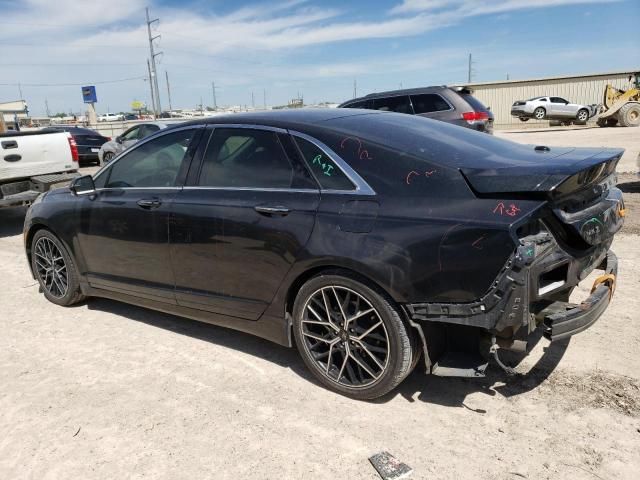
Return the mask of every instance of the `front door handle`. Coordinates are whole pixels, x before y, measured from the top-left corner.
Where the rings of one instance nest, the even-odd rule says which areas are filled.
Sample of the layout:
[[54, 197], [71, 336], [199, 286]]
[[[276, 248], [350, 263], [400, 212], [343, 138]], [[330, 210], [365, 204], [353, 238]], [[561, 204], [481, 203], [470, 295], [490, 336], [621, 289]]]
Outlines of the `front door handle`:
[[145, 209], [152, 209], [160, 207], [162, 205], [162, 201], [160, 199], [156, 198], [152, 198], [150, 199], [142, 199], [137, 202], [138, 206]]
[[20, 161], [22, 157], [20, 156], [22, 155], [13, 154], [12, 155], [8, 155], [4, 156], [4, 160], [8, 162], [13, 162]]
[[255, 211], [263, 215], [270, 216], [284, 216], [289, 215], [290, 211], [287, 207], [279, 205], [280, 206], [254, 206]]

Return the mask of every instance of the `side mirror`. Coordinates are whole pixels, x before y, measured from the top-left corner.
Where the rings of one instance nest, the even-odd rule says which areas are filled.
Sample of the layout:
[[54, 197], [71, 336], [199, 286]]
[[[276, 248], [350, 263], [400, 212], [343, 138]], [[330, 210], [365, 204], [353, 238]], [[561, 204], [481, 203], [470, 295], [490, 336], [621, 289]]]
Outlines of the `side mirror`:
[[115, 139], [116, 143], [121, 144], [122, 144], [123, 141], [121, 137], [119, 136], [118, 135]]
[[69, 188], [74, 195], [80, 195], [95, 194], [95, 184], [92, 175], [86, 175], [79, 177], [75, 178], [70, 184]]

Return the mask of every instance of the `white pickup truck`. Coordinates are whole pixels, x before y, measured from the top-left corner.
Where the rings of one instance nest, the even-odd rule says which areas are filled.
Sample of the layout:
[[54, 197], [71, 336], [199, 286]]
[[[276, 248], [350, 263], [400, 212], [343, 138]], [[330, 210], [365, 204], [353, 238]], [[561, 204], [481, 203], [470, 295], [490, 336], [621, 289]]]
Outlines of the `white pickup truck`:
[[0, 133], [0, 208], [13, 206], [28, 205], [33, 202], [39, 194], [53, 188], [67, 185], [72, 179], [79, 175], [77, 171], [79, 167], [77, 146], [72, 136], [67, 132], [53, 133], [36, 131], [32, 132], [14, 132]]

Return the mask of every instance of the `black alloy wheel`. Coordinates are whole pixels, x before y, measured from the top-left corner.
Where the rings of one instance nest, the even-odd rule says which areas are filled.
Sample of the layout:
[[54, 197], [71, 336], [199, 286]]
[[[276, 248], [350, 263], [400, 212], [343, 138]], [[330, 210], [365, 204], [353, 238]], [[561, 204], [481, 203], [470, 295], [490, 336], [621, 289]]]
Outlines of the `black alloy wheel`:
[[318, 379], [329, 388], [357, 399], [370, 399], [383, 395], [393, 389], [408, 375], [415, 363], [416, 352], [412, 330], [401, 320], [399, 312], [388, 299], [363, 284], [347, 277], [328, 275], [314, 278], [305, 284], [298, 295], [294, 309], [294, 331], [296, 342], [306, 364]]

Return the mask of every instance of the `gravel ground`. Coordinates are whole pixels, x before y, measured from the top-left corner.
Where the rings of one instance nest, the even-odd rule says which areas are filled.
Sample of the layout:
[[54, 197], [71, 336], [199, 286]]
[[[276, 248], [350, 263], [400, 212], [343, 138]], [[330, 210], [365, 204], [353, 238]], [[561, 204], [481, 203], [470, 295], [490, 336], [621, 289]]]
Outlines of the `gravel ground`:
[[[598, 479], [636, 479], [640, 468], [640, 371], [638, 315], [640, 308], [640, 252], [638, 248], [640, 217], [640, 184], [633, 175], [621, 175], [629, 214], [624, 230], [613, 244], [620, 261], [618, 290], [611, 306], [596, 325], [565, 343], [550, 345], [542, 339], [517, 368], [528, 375], [509, 380], [494, 368], [487, 378], [476, 380], [427, 377], [415, 371], [397, 391], [376, 402], [356, 402], [327, 391], [313, 381], [295, 351], [244, 334], [106, 300], [94, 299], [71, 309], [48, 304], [29, 275], [23, 251], [21, 233], [24, 209], [0, 210], [0, 261], [4, 268], [0, 300], [0, 479], [229, 478], [283, 479], [320, 478], [378, 479], [366, 458], [384, 449], [414, 468], [413, 479]], [[533, 138], [523, 133], [527, 143], [584, 144], [574, 131]], [[622, 145], [617, 136], [606, 145]], [[594, 132], [614, 132], [619, 129], [599, 129]], [[578, 294], [586, 294], [588, 284]]]

